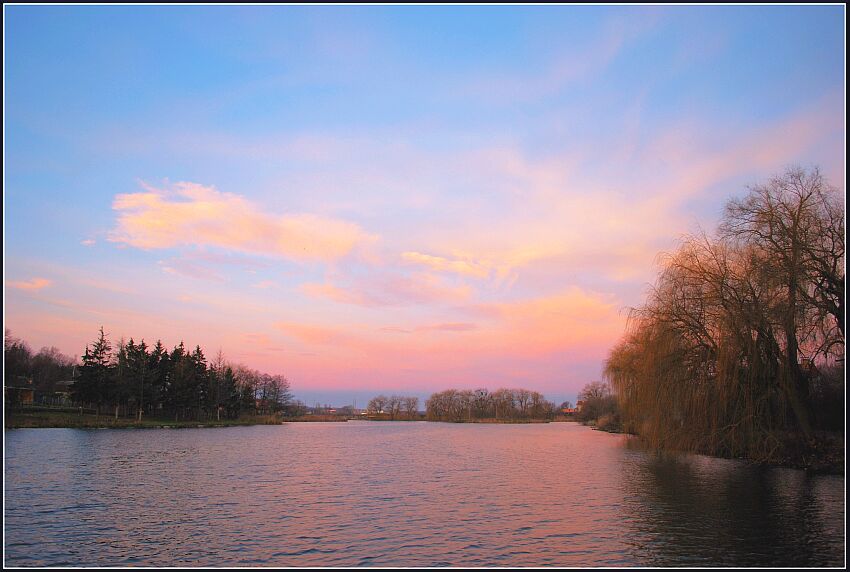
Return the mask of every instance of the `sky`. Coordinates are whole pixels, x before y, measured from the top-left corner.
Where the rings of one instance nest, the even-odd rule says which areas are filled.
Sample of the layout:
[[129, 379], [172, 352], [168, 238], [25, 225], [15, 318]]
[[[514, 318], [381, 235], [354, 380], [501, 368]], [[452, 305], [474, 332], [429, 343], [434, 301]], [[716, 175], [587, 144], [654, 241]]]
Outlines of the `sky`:
[[726, 201], [790, 165], [817, 166], [835, 186], [845, 188], [844, 7], [835, 6], [522, 6], [4, 6], [4, 326], [36, 349], [48, 345], [79, 357], [102, 325], [109, 336], [199, 345], [210, 355], [221, 349], [229, 360], [290, 378], [295, 396], [312, 403], [363, 404], [377, 392], [425, 396], [445, 388], [525, 387], [560, 403], [600, 377], [607, 353], [623, 334], [629, 308], [640, 304], [656, 275], [660, 252], [671, 251], [685, 233], [714, 228]]

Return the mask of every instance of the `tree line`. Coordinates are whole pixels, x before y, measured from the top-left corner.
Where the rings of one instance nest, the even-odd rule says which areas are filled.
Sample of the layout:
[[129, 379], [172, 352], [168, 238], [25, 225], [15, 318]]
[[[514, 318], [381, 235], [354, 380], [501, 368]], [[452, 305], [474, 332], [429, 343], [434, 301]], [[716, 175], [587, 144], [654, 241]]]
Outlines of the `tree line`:
[[486, 389], [466, 390], [450, 389], [432, 394], [426, 402], [426, 419], [434, 421], [447, 421], [456, 422], [487, 419], [502, 420], [550, 419], [554, 416], [556, 408], [554, 403], [546, 400], [539, 392], [522, 389], [503, 389], [490, 392]]
[[384, 395], [380, 395], [373, 398], [368, 402], [367, 411], [370, 415], [383, 414], [388, 416], [390, 420], [403, 419], [414, 419], [418, 417], [419, 398], [414, 396], [403, 396], [393, 395], [388, 397]]
[[744, 197], [728, 201], [716, 232], [687, 235], [677, 250], [663, 258], [657, 280], [643, 305], [631, 311], [626, 334], [606, 359], [605, 374], [616, 394], [625, 426], [657, 447], [770, 460], [789, 451], [814, 446], [820, 429], [841, 430], [844, 417], [845, 293], [845, 237], [843, 195], [815, 169], [792, 168], [762, 184], [750, 188]]
[[[238, 417], [242, 414], [272, 414], [286, 411], [292, 402], [290, 383], [284, 376], [263, 373], [239, 364], [229, 364], [220, 351], [210, 363], [199, 345], [189, 352], [182, 341], [169, 351], [159, 340], [152, 348], [144, 341], [120, 340], [114, 347], [101, 327], [97, 339], [87, 345], [80, 366], [64, 357], [59, 361], [76, 369], [70, 391], [75, 403], [104, 412], [128, 415], [174, 416], [175, 420], [207, 420]], [[7, 333], [5, 364], [7, 376], [12, 369], [17, 375], [27, 375], [21, 364], [27, 346]]]
[[577, 399], [582, 405], [575, 417], [584, 424], [591, 424], [602, 430], [617, 432], [622, 429], [622, 422], [616, 396], [607, 382], [595, 381], [585, 385], [579, 393]]
[[56, 347], [43, 347], [37, 353], [33, 352], [27, 342], [12, 335], [10, 330], [6, 328], [4, 338], [4, 381], [6, 385], [15, 387], [28, 383], [31, 379], [33, 388], [45, 393], [54, 393], [58, 388], [58, 383], [62, 381], [68, 381], [72, 379], [77, 361], [75, 358], [62, 354]]

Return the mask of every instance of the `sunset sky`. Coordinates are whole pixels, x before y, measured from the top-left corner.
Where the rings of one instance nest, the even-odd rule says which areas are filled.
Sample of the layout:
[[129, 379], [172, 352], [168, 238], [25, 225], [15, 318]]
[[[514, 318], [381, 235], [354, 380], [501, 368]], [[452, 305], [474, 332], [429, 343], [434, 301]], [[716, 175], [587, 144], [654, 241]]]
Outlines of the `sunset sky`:
[[101, 325], [114, 341], [122, 337], [191, 345], [290, 379], [297, 398], [343, 405], [381, 392], [421, 395], [451, 387], [526, 387], [555, 400], [572, 399], [584, 383], [599, 379], [605, 354], [622, 334], [628, 308], [640, 303], [656, 271], [657, 253], [672, 249], [683, 233], [714, 226], [726, 200], [790, 164], [818, 165], [832, 183], [844, 188], [844, 9], [840, 7], [188, 7], [83, 7], [5, 6], [5, 325], [34, 348], [51, 345], [78, 357]]

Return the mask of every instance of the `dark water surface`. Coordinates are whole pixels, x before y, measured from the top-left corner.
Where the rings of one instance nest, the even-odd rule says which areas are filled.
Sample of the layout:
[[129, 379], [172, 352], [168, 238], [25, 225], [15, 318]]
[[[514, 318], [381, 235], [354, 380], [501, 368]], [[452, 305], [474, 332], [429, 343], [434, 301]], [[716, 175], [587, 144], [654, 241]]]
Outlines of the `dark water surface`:
[[17, 566], [52, 565], [437, 566], [624, 565], [844, 565], [844, 477], [812, 476], [796, 470], [754, 468], [739, 462], [696, 456], [662, 459], [623, 445], [626, 439], [570, 423], [518, 425], [468, 425], [356, 421], [210, 429], [126, 430], [23, 429], [5, 431], [5, 565]]

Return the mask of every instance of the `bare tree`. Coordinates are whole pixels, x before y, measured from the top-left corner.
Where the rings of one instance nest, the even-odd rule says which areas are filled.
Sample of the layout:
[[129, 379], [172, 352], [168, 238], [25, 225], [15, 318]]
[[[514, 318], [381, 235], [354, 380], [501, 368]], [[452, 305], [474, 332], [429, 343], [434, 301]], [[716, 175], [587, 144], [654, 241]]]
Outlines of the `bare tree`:
[[419, 402], [419, 398], [414, 396], [409, 397], [405, 397], [403, 400], [404, 406], [404, 410], [408, 418], [412, 419], [416, 418], [418, 411]]
[[807, 435], [810, 431], [809, 382], [800, 365], [800, 337], [805, 334], [805, 305], [808, 301], [832, 313], [843, 338], [844, 258], [844, 233], [843, 218], [839, 216], [837, 191], [826, 183], [818, 170], [807, 171], [800, 168], [789, 168], [784, 174], [771, 178], [768, 183], [753, 187], [743, 199], [729, 201], [720, 229], [721, 237], [734, 240], [761, 255], [759, 260], [765, 273], [783, 286], [783, 295], [773, 307], [783, 332], [784, 366], [780, 373], [800, 427]]
[[541, 393], [522, 389], [500, 389], [491, 393], [486, 390], [462, 390], [451, 389], [432, 394], [426, 402], [426, 417], [431, 420], [459, 422], [485, 418], [502, 419], [547, 419], [553, 416], [555, 407], [554, 403], [547, 401]]
[[844, 338], [843, 332], [844, 230], [840, 195], [825, 182], [817, 170], [790, 169], [763, 185], [752, 187], [744, 198], [730, 201], [715, 237], [703, 234], [686, 237], [677, 251], [663, 258], [661, 272], [645, 303], [631, 312], [626, 336], [612, 351], [606, 364], [606, 377], [614, 384], [626, 424], [656, 446], [771, 459], [796, 432], [807, 443], [812, 433], [812, 382], [822, 383], [818, 370], [843, 366]]
[[369, 401], [367, 407], [367, 411], [372, 414], [379, 413], [384, 413], [387, 406], [389, 400], [386, 396], [382, 395], [378, 395]]

